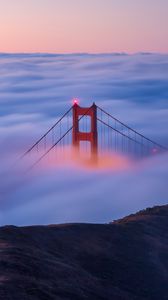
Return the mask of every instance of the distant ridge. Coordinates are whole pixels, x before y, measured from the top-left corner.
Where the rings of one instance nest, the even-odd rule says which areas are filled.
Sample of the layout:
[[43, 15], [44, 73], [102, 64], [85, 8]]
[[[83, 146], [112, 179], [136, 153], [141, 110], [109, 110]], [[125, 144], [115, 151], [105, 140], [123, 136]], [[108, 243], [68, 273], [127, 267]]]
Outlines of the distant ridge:
[[162, 206], [155, 206], [152, 208], [147, 208], [138, 212], [134, 214], [132, 214], [121, 219], [115, 221], [111, 223], [120, 224], [127, 222], [142, 220], [146, 217], [158, 216], [162, 217], [161, 216], [165, 217], [166, 215], [168, 218], [168, 205], [164, 205]]
[[81, 299], [101, 300], [106, 299], [113, 300], [141, 300], [145, 299], [158, 300], [168, 300], [168, 205], [165, 205], [147, 209], [108, 224], [69, 224], [42, 226], [19, 227], [13, 226], [5, 226], [0, 228], [0, 299], [11, 300], [43, 300], [62, 299], [66, 300], [70, 299], [74, 300]]

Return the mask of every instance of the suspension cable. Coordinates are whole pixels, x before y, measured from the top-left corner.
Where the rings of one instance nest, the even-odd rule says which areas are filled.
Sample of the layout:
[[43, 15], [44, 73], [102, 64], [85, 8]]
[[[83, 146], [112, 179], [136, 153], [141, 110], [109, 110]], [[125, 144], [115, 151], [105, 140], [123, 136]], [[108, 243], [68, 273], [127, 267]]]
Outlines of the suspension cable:
[[34, 147], [38, 144], [56, 127], [67, 114], [68, 116], [68, 113], [72, 110], [73, 106], [57, 121], [43, 136], [28, 149], [20, 158], [21, 159], [25, 156], [32, 150], [33, 150]]
[[133, 132], [140, 136], [146, 140], [147, 140], [158, 147], [164, 149], [164, 150], [168, 150], [168, 148], [160, 144], [159, 144], [156, 142], [147, 137], [140, 133], [135, 130], [124, 123], [122, 122], [118, 119], [114, 117], [110, 114], [108, 113], [103, 109], [98, 106], [96, 107], [105, 114], [110, 117], [114, 120], [122, 125]]
[[[66, 133], [62, 135], [49, 149], [35, 162], [28, 170], [30, 170], [40, 162], [53, 148], [61, 141], [62, 141], [62, 140], [74, 127], [74, 125], [73, 125], [65, 132]], [[88, 112], [90, 111], [91, 107], [78, 119], [78, 124], [82, 118], [87, 115]], [[71, 110], [73, 107], [72, 105]]]
[[147, 146], [130, 137], [123, 133], [117, 129], [116, 130], [113, 126], [109, 125], [105, 122], [98, 118], [97, 119], [98, 121], [105, 125], [105, 126], [110, 128], [121, 135], [121, 136], [125, 137], [134, 142], [140, 145], [143, 145], [144, 147], [148, 147]]

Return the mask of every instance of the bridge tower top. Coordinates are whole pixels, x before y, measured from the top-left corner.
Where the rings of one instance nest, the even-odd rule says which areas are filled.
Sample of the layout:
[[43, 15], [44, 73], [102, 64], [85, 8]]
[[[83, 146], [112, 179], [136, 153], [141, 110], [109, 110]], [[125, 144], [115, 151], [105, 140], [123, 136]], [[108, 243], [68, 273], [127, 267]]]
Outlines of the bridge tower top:
[[[91, 107], [80, 107], [76, 101], [73, 106], [73, 122], [72, 141], [73, 145], [79, 152], [80, 150], [80, 142], [82, 141], [86, 141], [90, 142], [91, 146], [91, 161], [96, 162], [98, 158], [98, 142], [97, 123], [97, 107], [95, 103], [93, 103]], [[86, 116], [90, 116], [91, 121], [90, 119], [91, 124], [90, 128], [90, 132], [81, 132], [79, 128], [79, 124], [80, 118], [82, 118]]]

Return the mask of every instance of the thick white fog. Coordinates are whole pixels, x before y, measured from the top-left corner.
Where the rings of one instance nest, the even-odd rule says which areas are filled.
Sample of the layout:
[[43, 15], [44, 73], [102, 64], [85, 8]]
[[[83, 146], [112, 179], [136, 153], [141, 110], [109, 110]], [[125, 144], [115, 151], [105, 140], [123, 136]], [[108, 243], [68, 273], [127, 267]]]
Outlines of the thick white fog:
[[[118, 157], [118, 165], [109, 167], [103, 163], [101, 168], [95, 169], [77, 165], [72, 161], [62, 165], [43, 165], [42, 170], [38, 167], [27, 175], [23, 175], [20, 169], [6, 171], [11, 164], [72, 105], [71, 100], [75, 97], [79, 97], [81, 106], [90, 106], [93, 101], [133, 128], [163, 145], [168, 146], [168, 55], [152, 54], [141, 54], [132, 55], [122, 54], [114, 54], [90, 55], [86, 54], [74, 55], [20, 54], [0, 54], [0, 153], [1, 157], [0, 184], [0, 225], [10, 224], [19, 225], [42, 224], [70, 222], [107, 222], [149, 206], [164, 204], [168, 202], [168, 155], [164, 154], [156, 156], [134, 163], [122, 157]], [[112, 158], [108, 158], [110, 163]]]

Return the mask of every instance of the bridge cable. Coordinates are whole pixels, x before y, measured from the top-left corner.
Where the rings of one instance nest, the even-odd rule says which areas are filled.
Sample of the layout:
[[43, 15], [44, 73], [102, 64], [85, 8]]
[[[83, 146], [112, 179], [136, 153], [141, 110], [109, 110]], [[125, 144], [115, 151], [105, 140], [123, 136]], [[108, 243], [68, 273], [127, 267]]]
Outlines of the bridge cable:
[[21, 159], [25, 157], [29, 152], [32, 152], [30, 151], [34, 149], [33, 148], [39, 144], [44, 138], [45, 140], [45, 149], [46, 147], [46, 139], [45, 139], [49, 132], [50, 133], [62, 120], [72, 109], [72, 107], [56, 122], [43, 136], [28, 149], [20, 158]]
[[[63, 140], [63, 139], [74, 127], [74, 125], [73, 125], [65, 132], [66, 133], [62, 135], [48, 150], [33, 164], [28, 170], [28, 171], [34, 168], [34, 166], [35, 166], [50, 152], [59, 142]], [[78, 119], [78, 124], [82, 118], [90, 111], [91, 107]], [[71, 109], [69, 111], [73, 108], [72, 106]], [[64, 116], [65, 118], [66, 113]], [[62, 116], [61, 121], [63, 118]]]
[[116, 132], [117, 133], [119, 133], [122, 137], [126, 137], [127, 138], [135, 143], [136, 143], [142, 146], [143, 145], [144, 147], [148, 147], [147, 146], [132, 138], [133, 137], [128, 136], [117, 129], [116, 130], [113, 126], [109, 125], [105, 122], [98, 118], [97, 119], [97, 120], [106, 126], [110, 128]]
[[119, 123], [128, 129], [140, 136], [146, 140], [152, 143], [152, 144], [157, 146], [158, 147], [168, 151], [168, 148], [154, 141], [140, 133], [135, 130], [124, 123], [122, 122], [118, 119], [114, 117], [110, 114], [105, 111], [105, 110], [98, 106], [97, 107], [98, 109], [105, 114], [110, 117], [115, 121]]

